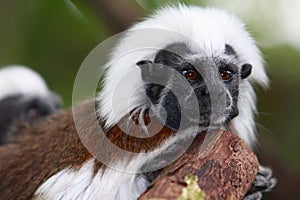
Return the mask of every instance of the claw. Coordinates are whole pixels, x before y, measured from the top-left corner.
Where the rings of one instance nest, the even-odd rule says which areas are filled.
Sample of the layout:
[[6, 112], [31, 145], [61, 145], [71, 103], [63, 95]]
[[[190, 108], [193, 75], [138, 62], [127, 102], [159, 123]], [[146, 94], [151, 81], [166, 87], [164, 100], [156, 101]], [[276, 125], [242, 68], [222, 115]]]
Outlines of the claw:
[[277, 179], [273, 177], [273, 173], [271, 169], [267, 167], [264, 167], [260, 165], [259, 167], [259, 171], [251, 187], [245, 196], [243, 200], [258, 200], [262, 198], [262, 193], [271, 191], [276, 185], [277, 183]]

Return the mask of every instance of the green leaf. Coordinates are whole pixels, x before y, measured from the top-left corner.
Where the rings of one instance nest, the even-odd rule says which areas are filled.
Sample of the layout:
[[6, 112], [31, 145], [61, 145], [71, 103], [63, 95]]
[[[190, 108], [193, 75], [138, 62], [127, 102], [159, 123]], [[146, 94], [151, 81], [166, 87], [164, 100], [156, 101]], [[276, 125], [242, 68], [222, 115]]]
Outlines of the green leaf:
[[205, 200], [205, 194], [201, 189], [198, 184], [198, 177], [193, 175], [189, 175], [185, 176], [185, 181], [187, 185], [186, 187], [182, 189], [182, 193], [181, 194], [177, 199], [178, 200]]

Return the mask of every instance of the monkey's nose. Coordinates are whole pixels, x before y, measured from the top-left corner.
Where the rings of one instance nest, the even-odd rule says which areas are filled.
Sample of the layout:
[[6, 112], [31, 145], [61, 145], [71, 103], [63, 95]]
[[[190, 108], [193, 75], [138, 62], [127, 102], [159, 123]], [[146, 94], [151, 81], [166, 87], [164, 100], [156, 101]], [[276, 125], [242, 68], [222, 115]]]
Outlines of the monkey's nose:
[[202, 96], [206, 96], [209, 95], [209, 92], [207, 87], [202, 87], [199, 92], [200, 92], [201, 97]]
[[233, 107], [228, 117], [228, 120], [230, 120], [237, 116], [239, 113], [239, 111], [237, 107]]
[[229, 93], [227, 91], [226, 93], [226, 109], [231, 109], [232, 105], [233, 105], [233, 101]]

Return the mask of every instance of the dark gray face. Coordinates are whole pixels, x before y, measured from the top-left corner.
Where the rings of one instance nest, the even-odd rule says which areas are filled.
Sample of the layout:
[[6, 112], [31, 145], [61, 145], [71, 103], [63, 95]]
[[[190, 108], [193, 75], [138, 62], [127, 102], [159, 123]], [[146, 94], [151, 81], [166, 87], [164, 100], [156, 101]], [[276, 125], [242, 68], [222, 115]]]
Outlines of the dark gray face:
[[148, 61], [141, 61], [136, 64], [141, 67], [142, 73], [142, 77], [146, 84], [145, 87], [146, 93], [153, 105], [159, 105], [158, 107], [164, 109], [166, 117], [166, 125], [172, 129], [185, 128], [194, 125], [204, 127], [211, 125], [216, 126], [222, 126], [238, 115], [238, 105], [237, 107], [239, 81], [249, 76], [251, 72], [252, 66], [248, 64], [243, 65], [240, 72], [236, 66], [237, 56], [233, 48], [228, 45], [224, 45], [224, 54], [222, 57], [210, 58], [202, 54], [198, 54], [191, 52], [184, 44], [173, 44], [164, 49], [160, 50], [155, 57], [154, 62]]
[[38, 97], [40, 96], [29, 97], [21, 95], [16, 95], [7, 97], [1, 100], [0, 101], [0, 144], [4, 143], [10, 138], [17, 134], [12, 132], [12, 126], [13, 126], [19, 123], [27, 123], [31, 124], [48, 115], [52, 114], [60, 108], [60, 100], [56, 95], [52, 94], [45, 97]]

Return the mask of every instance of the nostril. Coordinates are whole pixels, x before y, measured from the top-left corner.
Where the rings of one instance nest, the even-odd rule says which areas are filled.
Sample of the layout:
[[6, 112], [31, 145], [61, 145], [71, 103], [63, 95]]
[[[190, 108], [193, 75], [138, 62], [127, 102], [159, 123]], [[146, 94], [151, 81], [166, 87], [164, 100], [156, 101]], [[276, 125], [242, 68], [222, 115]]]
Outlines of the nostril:
[[206, 96], [210, 93], [209, 92], [207, 88], [203, 88], [200, 92], [201, 96]]
[[231, 96], [227, 90], [226, 93], [226, 109], [231, 109], [233, 102], [233, 100]]
[[226, 109], [230, 109], [232, 104], [231, 101], [227, 101], [226, 104]]

